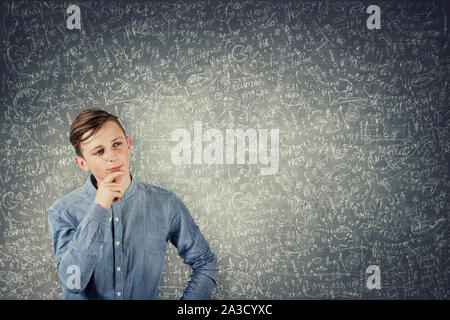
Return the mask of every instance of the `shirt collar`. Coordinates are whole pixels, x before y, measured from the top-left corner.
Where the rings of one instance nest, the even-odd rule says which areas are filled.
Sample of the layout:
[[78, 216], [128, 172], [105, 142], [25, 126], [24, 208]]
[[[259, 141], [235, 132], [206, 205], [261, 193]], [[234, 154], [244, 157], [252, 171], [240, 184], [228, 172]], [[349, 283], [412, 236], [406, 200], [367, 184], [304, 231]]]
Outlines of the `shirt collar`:
[[[87, 178], [85, 183], [83, 187], [85, 192], [86, 192], [89, 197], [95, 198], [96, 194], [98, 190], [95, 186], [96, 182], [97, 182], [95, 177], [94, 177], [92, 173]], [[136, 188], [136, 181], [130, 173], [131, 182], [129, 186], [125, 191], [123, 198], [119, 201], [114, 203], [118, 203], [132, 196]]]

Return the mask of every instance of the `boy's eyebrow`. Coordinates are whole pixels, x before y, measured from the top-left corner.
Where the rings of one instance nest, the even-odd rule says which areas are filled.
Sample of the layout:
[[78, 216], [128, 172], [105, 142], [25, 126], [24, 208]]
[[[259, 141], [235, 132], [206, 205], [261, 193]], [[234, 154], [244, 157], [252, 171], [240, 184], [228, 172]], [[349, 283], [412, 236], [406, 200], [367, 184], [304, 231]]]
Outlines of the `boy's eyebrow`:
[[[100, 145], [99, 145], [93, 148], [88, 152], [90, 152], [94, 151], [94, 150], [104, 146]], [[110, 142], [112, 142], [116, 141], [116, 140], [124, 138], [122, 137], [124, 136], [120, 136], [118, 137], [117, 137]]]

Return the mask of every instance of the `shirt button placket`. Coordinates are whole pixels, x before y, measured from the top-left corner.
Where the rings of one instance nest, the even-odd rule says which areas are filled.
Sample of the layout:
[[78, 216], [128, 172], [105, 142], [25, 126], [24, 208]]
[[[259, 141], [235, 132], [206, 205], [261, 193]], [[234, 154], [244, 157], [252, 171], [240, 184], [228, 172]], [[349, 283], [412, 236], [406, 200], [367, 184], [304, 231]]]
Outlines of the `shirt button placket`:
[[119, 203], [114, 205], [113, 213], [114, 229], [114, 250], [115, 262], [114, 260], [115, 269], [116, 299], [124, 300], [124, 280], [123, 273], [121, 268], [123, 261], [123, 253], [121, 240], [123, 231], [122, 229], [122, 225], [119, 221], [120, 212], [121, 212]]

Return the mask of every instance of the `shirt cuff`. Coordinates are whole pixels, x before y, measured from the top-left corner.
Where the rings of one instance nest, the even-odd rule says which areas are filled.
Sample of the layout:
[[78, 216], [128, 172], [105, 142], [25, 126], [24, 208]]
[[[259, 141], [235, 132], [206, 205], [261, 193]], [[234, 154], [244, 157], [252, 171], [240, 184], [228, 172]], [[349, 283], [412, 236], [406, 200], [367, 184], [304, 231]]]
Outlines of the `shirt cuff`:
[[109, 212], [109, 210], [107, 210], [100, 205], [96, 203], [92, 203], [91, 207], [89, 209], [88, 215], [89, 219], [101, 224], [108, 224], [112, 215]]

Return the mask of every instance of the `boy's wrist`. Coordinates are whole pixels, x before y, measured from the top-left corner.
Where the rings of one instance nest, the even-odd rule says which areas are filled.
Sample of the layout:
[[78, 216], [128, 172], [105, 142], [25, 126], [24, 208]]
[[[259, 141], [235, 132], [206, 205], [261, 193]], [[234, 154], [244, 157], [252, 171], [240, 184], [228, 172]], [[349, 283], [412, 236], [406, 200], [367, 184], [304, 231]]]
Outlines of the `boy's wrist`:
[[97, 204], [106, 210], [109, 210], [111, 206], [111, 204], [109, 204], [109, 206], [106, 204], [105, 204], [98, 200], [94, 200], [94, 203]]
[[110, 220], [111, 215], [107, 212], [110, 211], [106, 209], [102, 206], [94, 202], [91, 207], [88, 214], [89, 218], [90, 219], [99, 223], [103, 224], [107, 224]]

